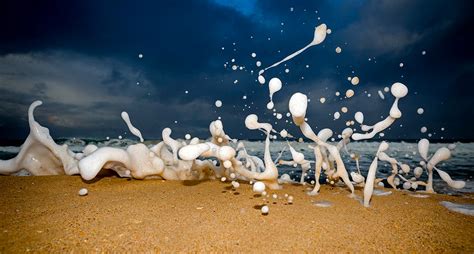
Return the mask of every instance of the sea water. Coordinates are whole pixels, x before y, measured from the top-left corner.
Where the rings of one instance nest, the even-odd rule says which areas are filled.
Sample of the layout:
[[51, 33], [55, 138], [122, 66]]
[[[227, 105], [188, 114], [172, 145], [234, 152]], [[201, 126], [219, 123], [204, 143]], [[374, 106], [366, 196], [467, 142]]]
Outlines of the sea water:
[[[462, 189], [455, 190], [451, 188], [438, 177], [434, 178], [434, 188], [438, 193], [442, 193], [454, 195], [460, 195], [464, 193], [474, 193], [474, 183], [472, 178], [474, 175], [474, 143], [460, 143], [458, 141], [450, 159], [439, 164], [439, 168], [446, 172], [454, 179], [466, 180], [466, 186]], [[75, 138], [71, 139], [59, 139], [55, 141], [59, 144], [67, 144], [69, 149], [75, 152], [81, 152], [87, 144], [92, 144], [96, 145], [100, 148], [105, 146], [123, 148], [136, 143], [138, 141], [127, 139], [118, 139], [102, 140], [90, 138]], [[418, 165], [421, 158], [417, 151], [417, 143], [405, 142], [390, 142], [389, 156], [397, 158], [398, 161], [409, 165], [412, 170]], [[359, 153], [360, 157], [359, 163], [362, 175], [367, 175], [368, 168], [378, 147], [379, 143], [374, 141], [368, 142], [359, 142], [348, 143], [347, 147], [349, 152]], [[263, 159], [264, 151], [264, 141], [248, 141], [242, 140], [249, 154]], [[309, 146], [314, 144], [311, 142], [292, 142], [291, 145], [295, 150], [304, 154], [305, 158], [314, 158], [313, 150]], [[289, 174], [292, 180], [299, 181], [301, 174], [301, 168], [284, 165], [279, 165], [278, 170], [280, 175], [285, 174]], [[10, 159], [17, 155], [20, 150], [20, 146], [0, 146], [0, 159]], [[377, 178], [385, 178], [391, 174], [391, 168], [389, 163], [379, 161], [379, 165], [377, 171]], [[282, 149], [287, 145], [287, 141], [272, 141], [270, 149], [273, 158], [277, 158]], [[356, 166], [356, 162], [350, 158], [349, 154], [341, 151], [342, 157], [348, 172], [357, 172]], [[311, 164], [311, 169], [306, 173], [305, 182], [310, 183], [314, 180], [314, 164]], [[435, 151], [439, 148], [448, 145], [445, 143], [434, 143], [430, 144], [430, 151]], [[291, 153], [286, 149], [280, 159], [285, 160], [292, 160]], [[158, 140], [148, 140], [144, 142], [150, 147], [160, 141]], [[420, 179], [424, 181], [427, 179], [426, 170]], [[324, 173], [320, 180], [321, 183], [325, 183]], [[19, 175], [26, 175], [24, 171]]]

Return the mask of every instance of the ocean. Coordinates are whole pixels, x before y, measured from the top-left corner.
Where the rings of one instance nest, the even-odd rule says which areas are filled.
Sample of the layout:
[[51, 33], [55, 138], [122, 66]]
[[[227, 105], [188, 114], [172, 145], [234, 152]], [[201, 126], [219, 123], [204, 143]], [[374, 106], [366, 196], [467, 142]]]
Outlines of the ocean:
[[[450, 159], [437, 165], [438, 168], [448, 173], [453, 180], [462, 180], [466, 181], [466, 185], [463, 189], [457, 190], [451, 188], [434, 172], [434, 188], [436, 192], [454, 195], [460, 195], [474, 192], [474, 183], [472, 182], [474, 174], [474, 143], [465, 143], [455, 142], [456, 148], [450, 152], [452, 155]], [[362, 175], [366, 176], [368, 168], [373, 159], [380, 142], [354, 142], [347, 145], [348, 153], [341, 149], [341, 155], [349, 173], [357, 170], [355, 161], [350, 158], [349, 153], [356, 153], [360, 155], [359, 165]], [[412, 170], [419, 165], [420, 159], [416, 143], [399, 141], [395, 142], [389, 142], [390, 147], [386, 153], [401, 163], [408, 164]], [[96, 140], [98, 139], [82, 139], [74, 138], [72, 139], [61, 139], [57, 140], [57, 144], [67, 144], [70, 149], [75, 152], [81, 152], [84, 147], [88, 144], [94, 144], [100, 147], [107, 146], [124, 148], [138, 141], [126, 139]], [[291, 160], [291, 155], [287, 145], [286, 141], [272, 141], [270, 147], [272, 158], [276, 159], [281, 151], [286, 147], [281, 157], [284, 160]], [[254, 155], [263, 158], [264, 148], [264, 141], [242, 141], [250, 155]], [[291, 145], [298, 151], [304, 154], [307, 160], [314, 161], [314, 155], [312, 149], [308, 147], [313, 144], [309, 142], [292, 142]], [[293, 180], [299, 181], [301, 175], [301, 171], [300, 167], [296, 167], [280, 165], [278, 167], [280, 174], [289, 174]], [[0, 159], [6, 159], [13, 158], [20, 150], [20, 146], [0, 146]], [[377, 173], [377, 178], [383, 178], [390, 175], [391, 167], [389, 163], [379, 161]], [[430, 147], [429, 155], [432, 155], [438, 148], [449, 145], [448, 143], [432, 143]], [[310, 170], [305, 180], [308, 183], [314, 180], [314, 170]], [[144, 143], [150, 146], [159, 142], [152, 140]], [[424, 181], [428, 178], [425, 172], [420, 179]], [[321, 183], [325, 182], [324, 173], [320, 179]], [[409, 174], [409, 179], [413, 174]]]

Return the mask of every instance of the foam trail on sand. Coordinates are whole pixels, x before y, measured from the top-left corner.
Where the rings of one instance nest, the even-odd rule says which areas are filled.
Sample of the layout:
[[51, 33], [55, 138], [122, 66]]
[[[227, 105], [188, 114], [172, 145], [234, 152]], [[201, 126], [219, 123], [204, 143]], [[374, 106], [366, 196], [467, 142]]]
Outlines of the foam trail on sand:
[[440, 204], [452, 211], [460, 213], [471, 216], [474, 216], [474, 205], [470, 204], [460, 204], [454, 203], [447, 201], [441, 201]]

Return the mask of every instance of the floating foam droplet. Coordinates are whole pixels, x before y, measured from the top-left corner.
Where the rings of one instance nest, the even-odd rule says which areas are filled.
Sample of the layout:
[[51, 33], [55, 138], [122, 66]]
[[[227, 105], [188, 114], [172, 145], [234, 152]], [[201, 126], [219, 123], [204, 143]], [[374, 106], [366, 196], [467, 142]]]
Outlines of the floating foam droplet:
[[378, 94], [381, 99], [385, 99], [384, 95], [381, 90], [378, 90]]
[[424, 109], [422, 108], [418, 108], [417, 111], [417, 113], [421, 115], [422, 114], [424, 113]]
[[425, 126], [421, 127], [420, 132], [422, 133], [426, 133], [427, 131], [427, 127], [423, 127]]
[[362, 124], [364, 120], [364, 116], [362, 112], [359, 111], [355, 113], [354, 117], [356, 121], [360, 124]]
[[357, 77], [353, 77], [351, 80], [351, 84], [354, 85], [358, 85], [360, 81], [358, 77], [356, 76]]
[[320, 103], [324, 104], [326, 100], [326, 98], [322, 97], [320, 99]]
[[352, 89], [348, 89], [346, 92], [346, 96], [347, 98], [351, 98], [354, 94], [354, 91]]
[[336, 47], [335, 51], [337, 52], [335, 53], [339, 53], [338, 54], [342, 52], [342, 49], [340, 47]]
[[269, 207], [267, 206], [262, 206], [261, 208], [261, 212], [263, 215], [267, 215], [269, 212]]
[[222, 106], [222, 101], [220, 100], [216, 100], [215, 102], [215, 106], [219, 108]]

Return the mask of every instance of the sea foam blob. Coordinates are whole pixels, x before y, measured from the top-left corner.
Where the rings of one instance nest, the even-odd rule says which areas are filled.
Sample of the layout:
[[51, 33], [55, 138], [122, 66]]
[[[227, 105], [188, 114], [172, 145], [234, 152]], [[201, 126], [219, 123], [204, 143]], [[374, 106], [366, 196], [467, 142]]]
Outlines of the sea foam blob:
[[281, 90], [282, 86], [282, 83], [280, 79], [275, 77], [270, 80], [268, 85], [269, 87], [269, 93], [270, 101], [267, 105], [268, 110], [269, 109], [273, 109], [274, 105], [273, 100], [273, 94]]
[[307, 106], [307, 96], [301, 93], [296, 93], [291, 96], [289, 103], [289, 110], [296, 125], [299, 125], [305, 121], [305, 118]]

